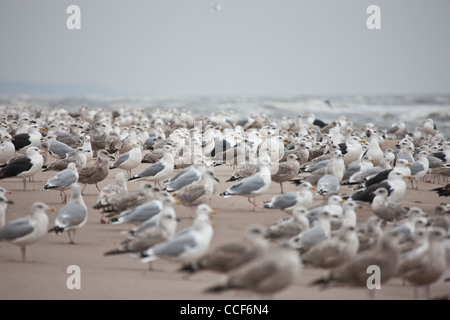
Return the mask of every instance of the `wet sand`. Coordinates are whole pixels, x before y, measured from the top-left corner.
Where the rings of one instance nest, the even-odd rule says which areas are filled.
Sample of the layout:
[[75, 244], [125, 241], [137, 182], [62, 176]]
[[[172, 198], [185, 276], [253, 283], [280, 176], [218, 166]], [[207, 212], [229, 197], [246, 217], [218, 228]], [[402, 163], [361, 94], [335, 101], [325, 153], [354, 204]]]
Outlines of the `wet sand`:
[[[157, 300], [261, 299], [258, 295], [249, 294], [237, 296], [235, 292], [226, 292], [218, 295], [204, 294], [203, 290], [219, 281], [221, 275], [213, 272], [200, 272], [185, 280], [177, 270], [180, 265], [164, 260], [158, 260], [153, 263], [155, 271], [149, 271], [147, 265], [126, 255], [104, 257], [103, 253], [114, 248], [127, 237], [120, 232], [128, 229], [127, 225], [100, 224], [100, 215], [98, 211], [90, 209], [87, 224], [76, 232], [76, 245], [70, 245], [66, 233], [58, 235], [48, 234], [36, 243], [27, 247], [27, 262], [22, 264], [19, 247], [5, 242], [0, 242], [0, 299], [138, 299]], [[232, 173], [232, 168], [225, 166], [215, 167], [216, 176], [221, 180], [217, 194], [213, 197], [211, 206], [219, 212], [213, 218], [215, 225], [211, 249], [217, 246], [242, 236], [246, 226], [253, 223], [260, 223], [268, 227], [280, 218], [289, 217], [287, 213], [278, 210], [260, 209], [256, 212], [252, 212], [252, 206], [245, 197], [222, 198], [217, 195], [226, 189], [232, 183], [225, 183]], [[40, 190], [49, 177], [53, 176], [55, 172], [40, 172], [35, 177], [35, 181], [26, 184], [32, 191], [22, 191], [22, 179], [7, 179], [0, 181], [0, 185], [14, 192], [7, 197], [16, 203], [8, 206], [6, 216], [7, 221], [18, 218], [28, 213], [31, 204], [35, 201], [43, 201], [57, 210], [48, 213], [50, 222], [49, 228], [54, 226], [54, 220], [61, 205], [59, 191], [46, 191]], [[308, 283], [317, 278], [329, 274], [325, 269], [303, 268], [299, 280], [290, 287], [275, 295], [275, 299], [293, 300], [302, 299], [366, 299], [366, 290], [358, 288], [333, 288], [323, 291], [315, 287], [309, 287]], [[401, 203], [408, 206], [416, 206], [432, 214], [435, 206], [448, 200], [429, 190], [439, 185], [420, 181], [419, 190], [412, 190], [409, 181], [407, 193]], [[391, 279], [376, 292], [376, 299], [413, 299], [413, 288], [407, 285], [403, 287], [401, 279]], [[71, 265], [78, 265], [81, 270], [81, 289], [68, 290], [66, 283], [69, 275], [66, 268]], [[450, 276], [450, 266], [442, 278], [431, 287], [432, 297], [450, 293], [450, 283], [442, 280]], [[178, 230], [192, 224], [191, 209], [176, 204], [175, 209], [179, 218]], [[84, 199], [88, 208], [92, 208], [97, 200], [98, 192], [94, 185], [88, 185], [85, 191]], [[269, 200], [280, 192], [279, 184], [272, 183], [269, 193], [257, 198], [257, 204]], [[373, 214], [367, 205], [357, 210], [359, 223], [364, 221]], [[111, 171], [107, 179], [98, 184], [100, 188], [113, 181], [118, 169]], [[129, 193], [138, 192], [139, 182], [128, 182]], [[340, 194], [349, 195], [353, 193], [352, 189], [346, 186], [341, 186]], [[285, 192], [294, 191], [296, 187], [289, 183], [285, 183]], [[138, 173], [149, 164], [142, 164], [131, 173]], [[321, 201], [321, 196], [315, 196], [315, 204]]]

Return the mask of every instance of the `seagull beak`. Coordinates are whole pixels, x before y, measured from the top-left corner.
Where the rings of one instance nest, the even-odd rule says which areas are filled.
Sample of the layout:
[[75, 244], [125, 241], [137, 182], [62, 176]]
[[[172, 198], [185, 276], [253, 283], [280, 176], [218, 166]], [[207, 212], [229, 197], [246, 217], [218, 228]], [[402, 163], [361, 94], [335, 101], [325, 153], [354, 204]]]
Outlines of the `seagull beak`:
[[408, 163], [407, 166], [410, 167], [413, 165], [410, 163]]
[[56, 208], [52, 207], [50, 209], [51, 212], [55, 212], [56, 210]]
[[317, 189], [316, 186], [312, 186], [312, 189], [315, 190]]
[[407, 179], [410, 179], [411, 181], [412, 177], [411, 175], [406, 175], [408, 176], [403, 176]]
[[175, 204], [180, 205], [181, 205], [181, 203], [174, 195]]
[[211, 214], [217, 214], [217, 211], [213, 209], [212, 211], [211, 209]]
[[7, 191], [8, 194], [13, 194], [13, 192], [11, 191]]
[[362, 143], [366, 143], [368, 141], [364, 140], [360, 140], [361, 145]]
[[46, 153], [46, 150], [42, 150], [39, 152], [43, 155], [47, 154]]
[[48, 130], [44, 127], [41, 127], [40, 130], [42, 131], [46, 131]]

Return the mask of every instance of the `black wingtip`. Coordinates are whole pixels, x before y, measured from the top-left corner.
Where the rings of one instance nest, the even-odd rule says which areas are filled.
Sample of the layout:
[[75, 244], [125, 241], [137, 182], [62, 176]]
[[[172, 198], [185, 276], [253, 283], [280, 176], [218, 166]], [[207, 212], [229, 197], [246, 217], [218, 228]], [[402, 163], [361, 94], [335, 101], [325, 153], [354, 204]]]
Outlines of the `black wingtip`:
[[220, 293], [229, 289], [228, 287], [221, 285], [217, 285], [208, 288], [203, 291], [205, 293]]
[[193, 264], [185, 264], [180, 268], [179, 267], [178, 272], [182, 272], [193, 273], [197, 271], [197, 267], [196, 269]]
[[52, 232], [56, 234], [62, 233], [64, 230], [65, 229], [60, 227], [56, 226], [55, 227], [48, 230], [49, 233], [53, 233]]

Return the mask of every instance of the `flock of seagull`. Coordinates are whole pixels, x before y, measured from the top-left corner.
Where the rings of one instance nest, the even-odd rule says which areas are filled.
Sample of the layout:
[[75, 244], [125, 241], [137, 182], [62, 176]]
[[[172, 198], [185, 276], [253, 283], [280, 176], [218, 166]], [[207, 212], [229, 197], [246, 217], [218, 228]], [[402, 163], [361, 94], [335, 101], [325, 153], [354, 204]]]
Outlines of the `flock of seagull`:
[[[405, 207], [400, 203], [408, 190], [419, 189], [425, 179], [446, 179], [450, 173], [450, 144], [435, 126], [432, 119], [423, 120], [423, 126], [409, 133], [405, 121], [400, 120], [384, 131], [372, 122], [358, 128], [344, 116], [327, 124], [310, 114], [293, 118], [285, 117], [278, 122], [260, 115], [251, 115], [244, 119], [237, 118], [233, 113], [217, 112], [207, 116], [194, 117], [189, 111], [155, 110], [151, 115], [139, 110], [122, 109], [114, 111], [81, 107], [78, 112], [70, 113], [64, 108], [45, 110], [10, 107], [0, 120], [0, 179], [22, 178], [24, 191], [27, 182], [43, 171], [56, 172], [42, 187], [43, 192], [59, 191], [62, 204], [52, 228], [47, 215], [48, 205], [40, 201], [31, 204], [29, 215], [6, 223], [5, 214], [8, 204], [8, 190], [0, 186], [0, 239], [20, 246], [22, 261], [26, 260], [25, 248], [49, 233], [67, 233], [71, 244], [75, 244], [76, 230], [85, 226], [90, 209], [99, 210], [102, 224], [131, 224], [127, 239], [103, 255], [108, 256], [127, 253], [152, 267], [152, 262], [158, 259], [167, 259], [180, 265], [180, 272], [192, 274], [206, 270], [224, 274], [220, 282], [204, 290], [209, 294], [230, 290], [247, 290], [263, 295], [272, 295], [292, 285], [298, 277], [302, 268], [308, 266], [330, 270], [329, 276], [310, 283], [325, 288], [337, 285], [367, 287], [367, 267], [375, 265], [381, 269], [381, 284], [395, 277], [412, 284], [418, 297], [417, 287], [426, 286], [426, 297], [430, 298], [430, 285], [441, 279], [447, 268], [446, 253], [450, 227], [450, 210], [446, 204], [437, 205], [434, 212], [425, 212], [418, 207]], [[246, 197], [253, 211], [262, 208], [287, 212], [292, 217], [274, 221], [274, 225], [264, 226], [257, 223], [247, 226], [242, 238], [215, 248], [210, 247], [214, 234], [211, 220], [213, 195], [225, 198]], [[177, 230], [176, 204], [191, 208], [192, 225], [182, 230]], [[233, 171], [227, 182], [228, 188], [221, 190], [214, 169], [220, 165], [233, 167]], [[89, 209], [82, 198], [87, 184], [95, 185], [99, 193], [97, 203]], [[280, 185], [280, 194], [258, 205], [256, 198], [267, 194], [272, 182]], [[355, 210], [365, 204], [373, 214], [365, 221], [360, 221]], [[139, 192], [128, 193], [127, 183], [140, 180]], [[442, 196], [449, 196], [450, 185], [431, 190]], [[398, 139], [395, 148], [383, 148], [386, 138]], [[97, 185], [110, 175], [115, 172], [115, 180], [101, 188]], [[284, 192], [283, 183], [295, 184], [296, 191]], [[342, 186], [354, 188], [350, 196], [342, 194]], [[131, 173], [142, 163], [149, 163], [143, 171]]]

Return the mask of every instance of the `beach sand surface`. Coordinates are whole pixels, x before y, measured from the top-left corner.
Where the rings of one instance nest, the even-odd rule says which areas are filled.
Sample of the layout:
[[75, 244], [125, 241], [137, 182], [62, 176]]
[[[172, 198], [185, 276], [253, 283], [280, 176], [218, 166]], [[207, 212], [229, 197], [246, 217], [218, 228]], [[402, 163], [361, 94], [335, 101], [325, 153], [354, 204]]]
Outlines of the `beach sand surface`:
[[[94, 185], [88, 185], [85, 191], [84, 200], [89, 209], [89, 217], [85, 226], [76, 231], [76, 245], [69, 244], [67, 234], [47, 234], [36, 243], [27, 247], [27, 262], [22, 264], [19, 247], [5, 242], [0, 242], [0, 299], [118, 299], [175, 300], [262, 299], [259, 295], [230, 291], [219, 294], [204, 294], [203, 290], [219, 282], [222, 275], [208, 271], [196, 273], [187, 280], [177, 271], [180, 265], [166, 260], [158, 260], [153, 262], [154, 271], [149, 271], [147, 265], [129, 255], [103, 256], [103, 253], [116, 247], [127, 236], [122, 232], [130, 229], [128, 225], [100, 224], [100, 212], [91, 208], [97, 202], [98, 192]], [[256, 212], [252, 212], [252, 206], [245, 197], [222, 198], [217, 195], [233, 184], [225, 182], [232, 174], [232, 167], [223, 165], [215, 168], [216, 175], [220, 181], [218, 192], [212, 197], [211, 206], [219, 212], [213, 216], [214, 226], [214, 235], [211, 245], [211, 250], [218, 246], [243, 236], [245, 228], [250, 224], [258, 223], [268, 227], [281, 218], [289, 217], [289, 214], [278, 210], [260, 209]], [[10, 221], [28, 214], [30, 206], [34, 201], [43, 201], [57, 210], [48, 212], [50, 222], [49, 228], [54, 226], [54, 221], [62, 205], [58, 191], [41, 189], [46, 182], [56, 172], [43, 172], [36, 174], [34, 182], [28, 182], [27, 186], [32, 191], [23, 191], [21, 179], [7, 179], [0, 181], [0, 185], [14, 192], [7, 197], [15, 202], [7, 207], [6, 220]], [[287, 300], [314, 299], [367, 299], [366, 289], [359, 288], [336, 287], [324, 290], [307, 285], [312, 281], [329, 273], [325, 270], [305, 267], [301, 272], [300, 278], [290, 287], [276, 294], [273, 298]], [[412, 190], [409, 181], [407, 193], [401, 203], [407, 206], [416, 206], [433, 215], [435, 206], [448, 200], [430, 191], [440, 185], [420, 181], [418, 190]], [[382, 285], [380, 290], [376, 290], [376, 299], [413, 299], [413, 287], [402, 284], [402, 280], [395, 278]], [[81, 273], [81, 289], [68, 289], [67, 281], [71, 274], [66, 272], [70, 265], [79, 265]], [[450, 276], [449, 266], [442, 278], [431, 287], [431, 295], [435, 297], [450, 293], [450, 283], [442, 280]], [[192, 209], [176, 204], [175, 209], [180, 220], [177, 231], [192, 224]], [[257, 204], [269, 200], [280, 193], [280, 186], [273, 182], [268, 193], [257, 198]], [[359, 224], [372, 215], [369, 205], [357, 210]], [[113, 181], [119, 169], [111, 170], [107, 179], [99, 183], [100, 188]], [[140, 182], [128, 182], [129, 193], [137, 192]], [[339, 194], [349, 195], [354, 192], [350, 187], [342, 186]], [[285, 192], [293, 191], [297, 188], [289, 183], [284, 183]], [[142, 164], [131, 173], [135, 174], [146, 168], [150, 164]], [[322, 200], [320, 196], [315, 196], [315, 203], [319, 204]]]

